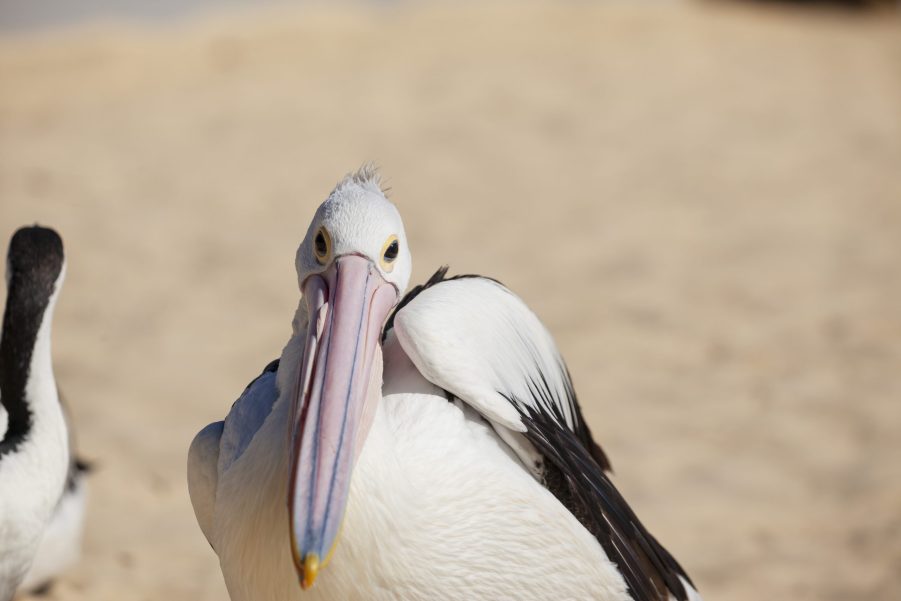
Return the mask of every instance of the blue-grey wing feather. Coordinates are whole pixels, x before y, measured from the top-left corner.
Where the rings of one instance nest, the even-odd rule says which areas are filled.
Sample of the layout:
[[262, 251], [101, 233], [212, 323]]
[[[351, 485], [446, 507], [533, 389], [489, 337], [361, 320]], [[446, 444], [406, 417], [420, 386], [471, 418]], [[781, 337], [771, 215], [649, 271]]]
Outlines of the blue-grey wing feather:
[[233, 405], [225, 421], [219, 448], [218, 471], [221, 475], [242, 455], [269, 414], [278, 397], [277, 380], [276, 375], [278, 364], [277, 360], [268, 365], [262, 374], [249, 384], [241, 396]]

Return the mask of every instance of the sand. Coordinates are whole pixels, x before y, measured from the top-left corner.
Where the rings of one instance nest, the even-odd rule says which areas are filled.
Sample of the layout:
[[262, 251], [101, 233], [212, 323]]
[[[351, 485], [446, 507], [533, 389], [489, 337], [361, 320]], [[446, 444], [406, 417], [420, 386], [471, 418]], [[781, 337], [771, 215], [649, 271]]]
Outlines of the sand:
[[68, 275], [55, 320], [54, 347], [58, 378], [72, 405], [82, 453], [95, 462], [84, 560], [58, 583], [49, 599], [88, 601], [227, 599], [217, 562], [194, 521], [185, 484], [185, 454], [194, 432], [224, 415], [244, 385], [281, 351], [298, 297], [292, 256], [315, 207], [344, 173], [371, 159], [380, 164], [407, 225], [419, 281], [439, 266], [497, 276], [525, 298], [553, 332], [569, 364], [589, 423], [614, 462], [617, 483], [645, 523], [684, 564], [708, 600], [897, 600], [901, 595], [901, 23], [897, 15], [814, 11], [762, 5], [571, 3], [352, 7], [232, 15], [144, 28], [118, 23], [0, 37], [0, 235], [5, 242], [17, 226], [36, 221], [59, 228], [69, 253]]

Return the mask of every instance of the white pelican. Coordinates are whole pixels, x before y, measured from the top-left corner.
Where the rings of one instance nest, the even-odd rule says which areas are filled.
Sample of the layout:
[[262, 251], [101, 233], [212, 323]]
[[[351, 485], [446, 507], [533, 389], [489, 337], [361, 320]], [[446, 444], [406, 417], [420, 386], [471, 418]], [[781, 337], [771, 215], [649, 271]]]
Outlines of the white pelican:
[[84, 508], [85, 487], [82, 479], [83, 465], [75, 459], [70, 447], [70, 440], [65, 413], [60, 401], [53, 373], [50, 342], [52, 313], [66, 270], [61, 238], [51, 229], [35, 226], [21, 228], [12, 237], [8, 251], [6, 276], [7, 294], [0, 345], [0, 449], [0, 601], [9, 601], [17, 590], [45, 589], [59, 572], [72, 564], [79, 554]]
[[208, 425], [194, 438], [188, 457], [188, 484], [198, 523], [218, 557], [232, 601], [471, 599], [645, 601], [700, 599], [673, 557], [647, 532], [605, 474], [608, 462], [583, 421], [566, 368], [549, 333], [520, 299], [495, 280], [474, 276], [445, 277], [445, 268], [401, 300], [411, 272], [411, 257], [400, 215], [382, 193], [376, 172], [366, 168], [345, 178], [318, 209], [294, 260], [302, 297], [293, 320], [293, 332], [282, 353], [245, 390], [224, 420]]

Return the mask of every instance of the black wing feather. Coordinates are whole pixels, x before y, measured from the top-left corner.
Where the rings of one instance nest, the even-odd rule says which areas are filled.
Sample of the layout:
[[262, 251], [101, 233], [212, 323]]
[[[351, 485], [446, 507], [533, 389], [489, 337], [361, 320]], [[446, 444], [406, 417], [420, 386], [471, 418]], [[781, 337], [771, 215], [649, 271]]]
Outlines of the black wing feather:
[[[592, 447], [598, 448], [587, 429], [581, 433], [562, 426], [563, 416], [557, 404], [547, 402], [549, 391], [545, 382], [532, 382], [530, 388], [536, 396], [536, 409], [514, 399], [507, 398], [520, 412], [526, 428], [525, 436], [545, 458], [545, 482], [549, 489], [597, 539], [607, 555], [619, 568], [635, 601], [666, 601], [670, 592], [678, 601], [687, 601], [687, 594], [679, 576], [691, 584], [691, 579], [675, 560], [645, 528], [606, 474], [605, 469], [591, 451]], [[573, 407], [579, 408], [574, 394], [570, 400]]]
[[280, 358], [276, 358], [268, 363], [264, 368], [262, 372], [252, 380], [247, 385], [242, 393], [247, 391], [257, 380], [265, 375], [265, 374], [277, 371], [280, 363]]

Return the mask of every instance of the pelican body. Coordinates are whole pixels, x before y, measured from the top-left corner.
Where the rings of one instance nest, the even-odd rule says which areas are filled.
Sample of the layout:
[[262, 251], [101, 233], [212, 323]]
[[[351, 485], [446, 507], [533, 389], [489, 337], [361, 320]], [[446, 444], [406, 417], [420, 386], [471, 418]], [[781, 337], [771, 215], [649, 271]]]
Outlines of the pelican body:
[[219, 558], [231, 600], [468, 600], [472, 599], [641, 601], [700, 600], [685, 572], [641, 524], [607, 476], [608, 459], [594, 442], [581, 414], [568, 373], [550, 334], [521, 300], [497, 281], [477, 276], [446, 277], [446, 267], [404, 296], [412, 264], [400, 215], [380, 190], [377, 174], [366, 168], [345, 178], [319, 208], [297, 253], [295, 263], [302, 295], [283, 354], [249, 384], [223, 421], [212, 423], [195, 436], [188, 457], [189, 490], [200, 527]]
[[51, 353], [51, 324], [53, 311], [65, 272], [65, 260], [61, 238], [51, 229], [34, 226], [20, 228], [12, 237], [8, 251], [6, 277], [7, 293], [0, 344], [0, 530], [0, 601], [9, 601], [18, 589], [30, 590], [47, 586], [54, 576], [73, 562], [79, 553], [84, 506], [84, 487], [81, 464], [76, 461], [70, 447], [71, 439], [53, 373]]

